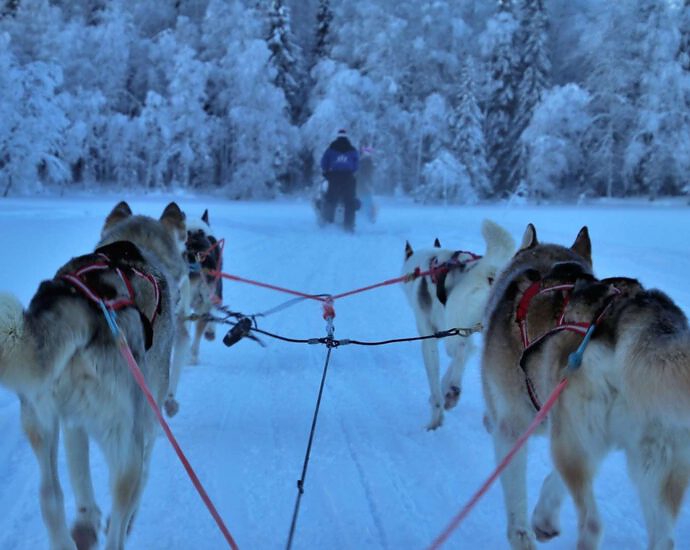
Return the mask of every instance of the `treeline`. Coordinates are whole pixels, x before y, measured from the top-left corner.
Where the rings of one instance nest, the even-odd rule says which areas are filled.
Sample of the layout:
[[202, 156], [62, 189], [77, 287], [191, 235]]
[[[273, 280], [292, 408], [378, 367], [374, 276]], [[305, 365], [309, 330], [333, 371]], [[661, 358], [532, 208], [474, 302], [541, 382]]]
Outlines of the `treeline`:
[[218, 190], [232, 198], [267, 198], [309, 190], [320, 177], [318, 159], [339, 128], [345, 127], [355, 144], [374, 148], [377, 192], [407, 194], [423, 201], [472, 202], [518, 195], [532, 199], [571, 198], [585, 196], [676, 195], [690, 192], [690, 0], [682, 4], [660, 0], [497, 0], [351, 0], [165, 0], [0, 0], [0, 195], [26, 194], [44, 190], [97, 189], [101, 186], [149, 190], [191, 189]]

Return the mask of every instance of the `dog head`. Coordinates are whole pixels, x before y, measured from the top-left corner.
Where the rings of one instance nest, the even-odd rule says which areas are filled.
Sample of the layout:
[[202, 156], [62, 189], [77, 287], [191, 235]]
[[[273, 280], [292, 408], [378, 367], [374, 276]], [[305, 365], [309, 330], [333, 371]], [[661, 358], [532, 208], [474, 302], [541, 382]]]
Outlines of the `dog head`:
[[[199, 220], [190, 220], [188, 224], [185, 251], [185, 258], [190, 265], [194, 265], [198, 263], [207, 273], [206, 279], [209, 284], [216, 280], [216, 275], [208, 275], [209, 272], [221, 271], [222, 267], [222, 243], [219, 243], [210, 225], [208, 209], [206, 209]], [[222, 297], [222, 279], [218, 279], [216, 285], [215, 293], [218, 297]]]
[[[623, 277], [617, 277], [597, 280], [592, 277], [585, 277], [578, 280], [575, 284], [569, 300], [563, 314], [569, 322], [581, 322], [588, 323], [593, 322], [608, 306], [622, 303], [625, 299], [630, 298], [644, 291], [643, 287], [637, 280]], [[614, 309], [608, 309], [609, 313]]]

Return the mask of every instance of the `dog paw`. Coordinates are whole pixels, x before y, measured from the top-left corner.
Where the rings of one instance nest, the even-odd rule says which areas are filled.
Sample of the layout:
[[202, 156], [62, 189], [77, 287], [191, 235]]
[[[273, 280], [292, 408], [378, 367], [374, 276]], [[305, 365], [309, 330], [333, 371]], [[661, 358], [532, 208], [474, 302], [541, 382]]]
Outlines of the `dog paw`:
[[204, 338], [208, 341], [214, 341], [215, 339], [215, 330], [211, 329], [207, 329], [204, 333]]
[[165, 411], [168, 417], [174, 417], [178, 413], [179, 409], [179, 404], [174, 397], [170, 397], [166, 399], [164, 405]]
[[71, 531], [71, 535], [74, 542], [76, 544], [77, 550], [90, 550], [96, 547], [97, 539], [97, 534], [96, 530], [92, 525], [85, 523], [81, 523], [77, 522], [73, 527]]
[[432, 415], [432, 419], [426, 427], [427, 431], [431, 431], [436, 429], [440, 427], [443, 423], [443, 414], [440, 406], [433, 411]]
[[198, 355], [194, 354], [192, 354], [190, 358], [190, 365], [194, 365], [195, 366], [199, 364], [199, 359]]
[[445, 395], [444, 406], [445, 410], [453, 409], [457, 404], [460, 398], [460, 394], [461, 392], [459, 386], [451, 386], [448, 390]]
[[537, 550], [536, 543], [533, 533], [524, 528], [517, 528], [509, 530], [508, 536], [511, 547], [514, 550]]
[[540, 526], [534, 525], [533, 529], [537, 539], [540, 542], [546, 542], [560, 535], [560, 530], [554, 526], [550, 525], [544, 525]]

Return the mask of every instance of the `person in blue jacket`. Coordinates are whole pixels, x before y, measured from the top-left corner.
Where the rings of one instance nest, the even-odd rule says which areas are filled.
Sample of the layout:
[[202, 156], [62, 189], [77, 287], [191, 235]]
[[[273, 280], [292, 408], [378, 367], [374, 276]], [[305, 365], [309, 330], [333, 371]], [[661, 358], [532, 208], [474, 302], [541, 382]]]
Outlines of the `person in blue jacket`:
[[324, 176], [328, 182], [328, 188], [325, 195], [322, 210], [323, 219], [328, 223], [333, 223], [336, 206], [342, 201], [344, 207], [344, 229], [350, 232], [354, 231], [355, 213], [358, 207], [358, 201], [356, 195], [356, 181], [355, 174], [359, 166], [359, 154], [357, 150], [348, 139], [346, 130], [340, 129], [337, 138], [332, 142], [321, 158], [321, 166]]

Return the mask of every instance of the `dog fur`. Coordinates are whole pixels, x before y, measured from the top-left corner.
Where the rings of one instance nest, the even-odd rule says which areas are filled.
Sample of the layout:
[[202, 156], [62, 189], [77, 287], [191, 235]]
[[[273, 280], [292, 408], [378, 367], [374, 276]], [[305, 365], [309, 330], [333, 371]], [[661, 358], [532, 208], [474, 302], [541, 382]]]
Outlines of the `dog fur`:
[[[515, 315], [523, 293], [535, 280], [543, 279], [558, 263], [566, 262], [578, 268], [578, 277], [592, 276], [591, 245], [587, 228], [583, 227], [571, 247], [539, 242], [534, 226], [530, 224], [526, 228], [520, 248], [493, 285], [487, 306], [484, 323], [485, 330], [481, 364], [482, 384], [486, 407], [485, 425], [493, 437], [497, 464], [503, 459], [532, 421], [535, 411], [527, 390], [525, 375], [519, 364], [523, 351], [523, 343]], [[523, 447], [514, 457], [501, 476], [507, 519], [507, 533], [512, 549], [535, 549], [535, 531], [540, 540], [546, 540], [557, 534], [558, 528], [549, 512], [556, 505], [546, 499], [542, 501], [535, 512], [534, 530], [527, 525], [526, 466], [526, 451]], [[561, 291], [536, 296], [532, 301], [526, 319], [529, 339], [535, 340], [553, 327], [565, 303], [565, 297]], [[542, 379], [539, 372], [532, 376], [540, 395], [547, 395], [542, 388], [554, 381]], [[557, 476], [549, 476], [544, 484], [544, 495], [557, 493], [546, 487], [557, 486], [560, 482]], [[575, 339], [570, 332], [552, 338]]]
[[[454, 267], [445, 274], [440, 274], [436, 277], [426, 276], [416, 278], [404, 284], [405, 294], [414, 312], [417, 328], [420, 335], [426, 335], [456, 327], [471, 327], [481, 322], [490, 287], [497, 274], [508, 261], [515, 250], [515, 243], [506, 230], [493, 222], [485, 220], [482, 225], [482, 234], [486, 243], [486, 251], [481, 260]], [[444, 339], [445, 348], [451, 362], [441, 381], [440, 374], [438, 345], [436, 340], [428, 339], [421, 342], [423, 358], [430, 389], [431, 419], [426, 429], [435, 429], [442, 425], [444, 411], [452, 408], [458, 403], [462, 389], [462, 378], [467, 358], [472, 349], [472, 343], [470, 337], [452, 336]], [[407, 242], [403, 273], [412, 273], [417, 269], [422, 272], [427, 271], [433, 258], [440, 264], [452, 259], [456, 251], [440, 248], [440, 243], [437, 239], [434, 248], [416, 251]], [[461, 254], [459, 259], [470, 258]]]
[[[54, 279], [42, 282], [25, 312], [16, 298], [8, 294], [0, 294], [0, 383], [17, 393], [20, 399], [22, 426], [37, 458], [40, 470], [40, 503], [52, 550], [94, 549], [101, 524], [101, 513], [95, 501], [89, 465], [89, 438], [93, 438], [103, 450], [110, 471], [111, 509], [105, 549], [122, 550], [146, 481], [151, 453], [156, 434], [155, 417], [127, 367], [100, 308], [61, 276], [102, 259], [96, 253], [71, 259], [58, 271]], [[135, 306], [117, 310], [117, 322], [158, 403], [162, 402], [169, 388], [170, 357], [175, 337], [175, 305], [178, 293], [179, 275], [176, 271], [180, 256], [176, 233], [183, 218], [178, 206], [171, 202], [159, 220], [142, 216], [132, 216], [128, 206], [122, 202], [110, 214], [99, 250], [107, 252], [123, 250], [118, 261], [123, 270], [130, 272], [129, 280], [134, 290]], [[58, 437], [62, 427], [69, 473], [78, 512], [71, 533], [67, 528], [62, 491], [57, 469]], [[99, 290], [102, 297], [127, 296], [127, 286], [113, 269], [89, 273], [89, 285]], [[155, 279], [161, 297], [157, 300], [154, 285], [147, 278], [134, 274], [133, 269]]]
[[[609, 308], [595, 329], [591, 341], [585, 350], [580, 368], [569, 376], [569, 384], [551, 413], [549, 432], [555, 468], [543, 490], [533, 518], [536, 535], [552, 535], [558, 532], [560, 506], [567, 488], [573, 498], [578, 513], [578, 547], [586, 550], [599, 548], [602, 526], [593, 492], [594, 477], [602, 460], [613, 448], [625, 451], [629, 474], [638, 491], [648, 533], [648, 548], [657, 550], [674, 548], [673, 529], [690, 476], [690, 331], [687, 318], [668, 296], [657, 290], [646, 290], [634, 279], [612, 278], [599, 281], [586, 279], [577, 282], [563, 314], [572, 322], [590, 322], [610, 302]], [[562, 333], [549, 338], [528, 360], [527, 371], [543, 382], [541, 392], [549, 392], [564, 374], [563, 365], [582, 340], [577, 335]]]
[[[176, 391], [183, 366], [189, 362], [190, 340], [187, 319], [191, 311], [191, 294], [188, 267], [183, 256], [186, 246], [186, 216], [175, 203], [168, 204], [161, 217], [160, 223], [165, 231], [157, 230], [153, 235], [147, 235], [148, 228], [142, 220], [148, 220], [146, 216], [134, 216], [127, 202], [121, 201], [113, 210], [106, 219], [102, 229], [100, 245], [121, 240], [131, 240], [135, 242], [142, 242], [156, 254], [174, 281], [175, 313], [176, 324], [174, 348], [169, 387], [164, 404], [165, 413], [172, 418], [179, 410], [179, 404], [176, 399]], [[172, 246], [179, 251], [176, 257], [168, 253]]]
[[[198, 254], [204, 255], [198, 269], [194, 269], [189, 271], [191, 299], [191, 310], [198, 315], [209, 315], [215, 302], [222, 303], [222, 278], [211, 275], [207, 271], [222, 271], [222, 258], [221, 251], [217, 246], [208, 252], [218, 241], [214, 235], [210, 225], [208, 210], [205, 210], [200, 220], [187, 220], [186, 256], [189, 265], [198, 265]], [[206, 319], [199, 319], [194, 323], [195, 327], [191, 350], [191, 364], [198, 364], [200, 342], [202, 335], [211, 342], [215, 339], [215, 326]]]

